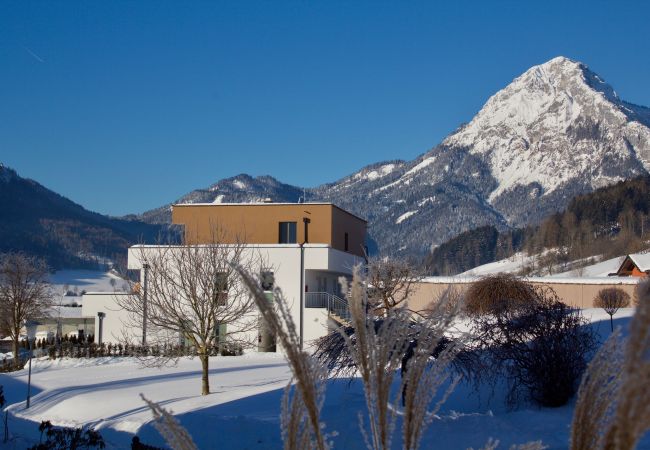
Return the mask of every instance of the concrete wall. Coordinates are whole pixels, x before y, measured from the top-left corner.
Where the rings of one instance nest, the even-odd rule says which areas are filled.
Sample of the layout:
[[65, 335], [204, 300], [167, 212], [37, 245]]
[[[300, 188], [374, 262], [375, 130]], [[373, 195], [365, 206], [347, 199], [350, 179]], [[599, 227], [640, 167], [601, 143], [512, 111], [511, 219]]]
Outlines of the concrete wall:
[[131, 327], [133, 320], [126, 311], [120, 308], [118, 301], [120, 297], [128, 296], [130, 294], [122, 293], [87, 293], [83, 297], [82, 315], [90, 317], [93, 321], [95, 343], [99, 342], [99, 319], [97, 313], [102, 311], [105, 315], [103, 322], [103, 332], [102, 341], [105, 343], [123, 343], [127, 340], [132, 343], [137, 343], [141, 342], [142, 334], [141, 327]]
[[[562, 302], [570, 306], [581, 308], [594, 308], [593, 302], [596, 296], [601, 289], [614, 287], [619, 288], [628, 293], [633, 301], [638, 278], [623, 278], [611, 277], [606, 279], [569, 279], [565, 280], [548, 278], [532, 278], [527, 280], [535, 286], [544, 286], [552, 288], [556, 293]], [[434, 277], [415, 284], [413, 294], [408, 302], [410, 308], [416, 310], [427, 309], [425, 308], [439, 297], [449, 286], [461, 293], [465, 292], [476, 279], [468, 278], [460, 278], [456, 279], [447, 277]]]
[[[262, 271], [270, 271], [274, 273], [275, 285], [281, 289], [295, 324], [299, 327], [300, 311], [300, 295], [302, 287], [300, 283], [301, 249], [299, 245], [275, 245], [271, 246], [257, 245], [249, 245], [245, 250], [243, 259], [255, 261], [252, 268], [253, 273], [258, 273]], [[337, 292], [331, 288], [338, 286], [338, 277], [343, 276], [350, 276], [351, 270], [355, 265], [361, 263], [363, 259], [350, 253], [335, 250], [324, 244], [306, 244], [304, 250], [305, 283], [312, 293], [318, 288], [317, 277], [327, 277], [330, 292]], [[160, 247], [152, 246], [135, 246], [129, 249], [128, 265], [130, 269], [142, 269], [142, 261], [153, 256], [155, 252], [162, 251]], [[318, 321], [309, 319], [304, 321], [305, 329], [305, 334], [310, 340], [325, 334], [327, 329]], [[245, 333], [238, 337], [255, 343], [257, 339], [257, 331]], [[230, 324], [228, 332], [235, 332], [246, 327], [243, 323], [239, 328]], [[257, 321], [259, 313], [256, 311], [249, 316], [249, 321]], [[319, 314], [313, 311], [308, 314], [316, 314], [315, 318], [325, 310], [320, 310]], [[106, 328], [109, 314], [106, 310], [107, 316], [104, 323]], [[106, 304], [95, 302], [103, 307], [107, 308]], [[91, 312], [96, 315], [97, 309]]]
[[328, 315], [326, 309], [310, 308], [305, 308], [304, 320], [305, 322], [304, 329], [305, 327], [304, 344], [307, 349], [312, 348], [315, 340], [328, 334], [329, 331], [328, 326]]

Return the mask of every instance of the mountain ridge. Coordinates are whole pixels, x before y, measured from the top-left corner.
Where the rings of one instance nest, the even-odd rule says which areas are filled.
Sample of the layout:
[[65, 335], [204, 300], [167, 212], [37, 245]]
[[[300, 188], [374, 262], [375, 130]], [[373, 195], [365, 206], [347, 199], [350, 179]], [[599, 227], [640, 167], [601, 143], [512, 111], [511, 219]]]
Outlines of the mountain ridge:
[[[390, 254], [422, 254], [460, 232], [484, 225], [492, 225], [501, 230], [537, 222], [549, 214], [562, 208], [576, 195], [647, 173], [650, 168], [650, 109], [621, 100], [611, 86], [584, 64], [565, 57], [557, 57], [527, 70], [489, 98], [472, 120], [458, 128], [430, 150], [411, 161], [395, 160], [370, 164], [334, 182], [307, 189], [285, 184], [270, 176], [263, 182], [244, 174], [218, 181], [208, 189], [194, 190], [174, 203], [213, 202], [253, 201], [268, 197], [275, 201], [295, 201], [305, 190], [309, 200], [328, 200], [368, 219], [370, 236], [377, 241], [382, 252]], [[158, 209], [157, 221], [167, 222], [169, 215], [167, 205]], [[243, 183], [247, 188], [239, 188], [237, 182]]]
[[167, 228], [138, 221], [111, 217], [87, 210], [82, 206], [28, 178], [23, 178], [14, 170], [0, 163], [0, 204], [3, 214], [0, 218], [0, 253], [16, 251], [20, 251], [46, 259], [51, 268], [85, 268], [96, 267], [109, 261], [114, 262], [125, 258], [127, 247], [141, 241], [150, 242], [155, 241], [159, 236], [167, 233]]

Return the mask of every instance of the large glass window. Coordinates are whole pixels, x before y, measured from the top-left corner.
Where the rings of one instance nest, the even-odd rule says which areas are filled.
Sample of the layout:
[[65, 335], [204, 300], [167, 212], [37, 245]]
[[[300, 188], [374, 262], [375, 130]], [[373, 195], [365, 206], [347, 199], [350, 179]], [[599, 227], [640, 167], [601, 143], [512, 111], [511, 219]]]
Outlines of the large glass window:
[[297, 243], [296, 222], [279, 222], [279, 244], [293, 243]]

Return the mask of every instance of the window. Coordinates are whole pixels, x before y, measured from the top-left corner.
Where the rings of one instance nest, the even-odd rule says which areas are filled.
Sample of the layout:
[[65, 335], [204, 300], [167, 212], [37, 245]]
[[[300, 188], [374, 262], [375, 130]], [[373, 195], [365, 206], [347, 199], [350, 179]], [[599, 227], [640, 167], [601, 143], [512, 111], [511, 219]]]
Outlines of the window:
[[218, 272], [215, 277], [215, 290], [214, 290], [216, 298], [217, 306], [225, 306], [226, 304], [228, 293], [228, 276], [227, 272]]
[[349, 251], [349, 236], [347, 232], [346, 232], [344, 236], [344, 249], [345, 251]]
[[222, 349], [225, 342], [226, 342], [227, 330], [227, 324], [217, 322], [214, 329], [215, 337], [214, 345], [220, 350]]
[[293, 243], [297, 243], [296, 226], [296, 222], [279, 222], [279, 243], [282, 244]]

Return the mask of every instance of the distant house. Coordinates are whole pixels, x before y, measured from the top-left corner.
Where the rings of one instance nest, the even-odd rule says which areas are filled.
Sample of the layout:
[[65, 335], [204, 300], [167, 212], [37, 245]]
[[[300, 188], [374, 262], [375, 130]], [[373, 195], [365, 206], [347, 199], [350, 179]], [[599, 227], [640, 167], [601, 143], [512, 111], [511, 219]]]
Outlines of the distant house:
[[650, 275], [650, 253], [646, 253], [642, 254], [631, 254], [627, 255], [616, 272], [610, 275], [614, 276], [629, 277], [644, 277]]

